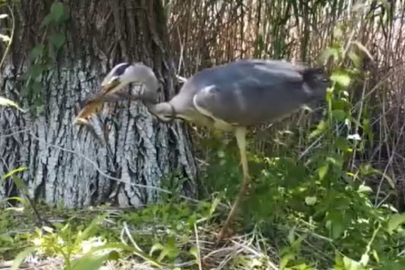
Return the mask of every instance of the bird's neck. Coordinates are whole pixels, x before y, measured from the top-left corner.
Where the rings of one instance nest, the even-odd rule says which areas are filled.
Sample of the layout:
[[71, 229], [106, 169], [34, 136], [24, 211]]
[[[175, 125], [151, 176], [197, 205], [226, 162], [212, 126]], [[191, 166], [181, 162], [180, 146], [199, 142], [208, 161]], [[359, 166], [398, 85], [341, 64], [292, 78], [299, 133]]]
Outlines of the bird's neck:
[[150, 77], [144, 78], [143, 82], [145, 89], [144, 87], [144, 92], [141, 96], [144, 102], [145, 103], [157, 104], [157, 96], [159, 85], [157, 80], [156, 77], [152, 76]]
[[151, 68], [143, 64], [137, 63], [138, 64], [134, 64], [132, 71], [132, 81], [135, 82], [139, 82], [143, 84], [144, 88], [143, 87], [143, 92], [139, 92], [137, 97], [145, 102], [154, 103], [158, 102], [157, 101], [157, 94], [159, 86], [159, 83], [157, 78], [155, 74]]
[[168, 102], [153, 103], [145, 101], [144, 103], [150, 113], [157, 117], [162, 121], [165, 122], [169, 122], [175, 119], [176, 117], [176, 112], [173, 106]]

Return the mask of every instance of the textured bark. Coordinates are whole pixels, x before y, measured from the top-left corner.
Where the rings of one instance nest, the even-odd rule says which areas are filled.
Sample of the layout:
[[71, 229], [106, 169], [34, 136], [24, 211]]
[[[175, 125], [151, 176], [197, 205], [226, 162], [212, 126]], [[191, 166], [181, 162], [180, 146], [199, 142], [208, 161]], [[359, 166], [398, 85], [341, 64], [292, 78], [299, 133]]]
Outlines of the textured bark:
[[[46, 74], [47, 80], [43, 80], [44, 102], [44, 114], [36, 118], [21, 114], [11, 109], [0, 109], [0, 176], [20, 166], [27, 166], [28, 170], [20, 174], [30, 188], [30, 195], [51, 204], [59, 203], [67, 207], [80, 207], [108, 202], [125, 206], [140, 206], [157, 200], [160, 194], [158, 190], [143, 187], [136, 184], [154, 187], [161, 187], [161, 180], [175, 173], [183, 179], [179, 185], [179, 192], [193, 198], [196, 190], [196, 169], [187, 133], [181, 124], [162, 124], [152, 117], [141, 103], [124, 103], [124, 108], [115, 108], [106, 115], [98, 116], [94, 123], [97, 130], [107, 133], [105, 145], [100, 145], [90, 132], [80, 132], [72, 123], [77, 112], [76, 105], [90, 93], [97, 91], [102, 78], [114, 64], [124, 61], [141, 61], [152, 67], [164, 86], [159, 98], [166, 99], [173, 95], [175, 86], [172, 65], [169, 55], [164, 14], [159, 0], [127, 0], [123, 1], [71, 0], [63, 2], [69, 9], [70, 18], [66, 25], [67, 43], [55, 64], [52, 74]], [[23, 97], [24, 86], [16, 80], [27, 68], [27, 52], [40, 41], [45, 32], [39, 25], [48, 12], [53, 0], [23, 0], [15, 9], [17, 27], [11, 53], [2, 71], [0, 81], [3, 96], [13, 99], [26, 108], [33, 102]], [[13, 182], [7, 180], [0, 188], [0, 199], [18, 194]], [[107, 176], [121, 179], [124, 183], [112, 179]]]

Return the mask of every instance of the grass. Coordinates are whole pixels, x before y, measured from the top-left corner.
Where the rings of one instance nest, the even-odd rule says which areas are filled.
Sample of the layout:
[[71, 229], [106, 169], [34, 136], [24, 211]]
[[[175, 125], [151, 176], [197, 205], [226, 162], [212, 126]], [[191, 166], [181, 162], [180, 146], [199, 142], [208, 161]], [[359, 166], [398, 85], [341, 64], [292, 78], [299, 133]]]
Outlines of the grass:
[[[187, 1], [177, 0], [166, 3], [171, 43], [179, 68], [177, 72], [187, 77], [202, 68], [230, 61], [242, 57], [281, 58], [325, 64], [334, 83], [322, 108], [315, 113], [304, 115], [293, 115], [284, 122], [254, 129], [253, 133], [262, 133], [255, 140], [251, 139], [249, 157], [252, 174], [256, 181], [250, 197], [245, 201], [238, 216], [234, 238], [221, 245], [215, 245], [215, 233], [225, 218], [240, 182], [240, 170], [237, 150], [232, 144], [198, 128], [193, 141], [199, 146], [199, 156], [207, 165], [202, 176], [207, 199], [201, 199], [196, 203], [184, 202], [175, 196], [141, 209], [120, 209], [107, 206], [74, 211], [37, 205], [38, 213], [52, 224], [38, 225], [26, 195], [13, 209], [6, 200], [0, 213], [0, 255], [4, 261], [0, 267], [13, 269], [5, 262], [26, 263], [27, 268], [39, 263], [43, 269], [96, 269], [103, 265], [104, 269], [126, 269], [159, 267], [163, 269], [271, 269], [299, 270], [328, 269], [340, 270], [403, 269], [405, 249], [405, 215], [400, 213], [393, 207], [395, 200], [392, 195], [402, 178], [403, 138], [402, 104], [404, 84], [401, 68], [403, 56], [402, 25], [393, 20], [394, 15], [403, 14], [405, 6], [396, 2], [358, 5], [353, 1], [309, 1], [307, 6], [300, 1]], [[12, 177], [22, 195], [27, 194], [23, 180]], [[60, 3], [56, 3], [53, 16], [61, 18]]]
[[[215, 246], [215, 232], [219, 231], [219, 226], [214, 220], [219, 218], [213, 213], [216, 202], [201, 202], [197, 205], [192, 205], [185, 203], [151, 205], [143, 209], [120, 209], [105, 207], [69, 212], [41, 207], [41, 212], [47, 220], [53, 221], [55, 228], [45, 226], [41, 228], [36, 227], [35, 220], [27, 220], [26, 215], [15, 211], [6, 211], [2, 212], [0, 232], [0, 238], [2, 246], [8, 245], [8, 249], [1, 252], [3, 259], [1, 266], [10, 265], [12, 261], [23, 248], [29, 246], [35, 246], [35, 252], [26, 259], [26, 266], [42, 265], [40, 269], [57, 269], [60, 265], [67, 266], [66, 261], [81, 257], [92, 248], [105, 243], [131, 246], [137, 250], [138, 256], [134, 256], [133, 252], [123, 252], [117, 261], [107, 263], [103, 269], [130, 269], [135, 265], [145, 269], [152, 268], [151, 264], [157, 264], [163, 268], [172, 269], [176, 267], [180, 269], [197, 269], [200, 263], [206, 266], [225, 267], [233, 265], [239, 269], [247, 269], [252, 264], [273, 267], [269, 269], [277, 269], [274, 260], [267, 253], [267, 249], [263, 250], [264, 237], [257, 231], [242, 235], [237, 235], [225, 246]], [[73, 262], [70, 269], [76, 269]]]

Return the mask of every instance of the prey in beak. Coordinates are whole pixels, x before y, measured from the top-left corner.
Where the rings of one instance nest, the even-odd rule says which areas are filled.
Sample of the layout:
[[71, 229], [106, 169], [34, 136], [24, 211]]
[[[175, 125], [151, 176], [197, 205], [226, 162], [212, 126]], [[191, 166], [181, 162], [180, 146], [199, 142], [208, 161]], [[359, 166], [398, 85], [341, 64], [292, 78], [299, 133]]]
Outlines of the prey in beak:
[[[102, 107], [104, 102], [113, 101], [117, 99], [115, 94], [108, 94], [113, 92], [112, 90], [116, 88], [120, 83], [118, 78], [113, 80], [109, 83], [102, 86], [100, 92], [93, 94], [89, 96], [83, 101], [79, 112], [77, 116], [74, 121], [74, 124], [81, 124], [88, 125], [88, 119], [94, 114], [98, 113]], [[111, 95], [110, 99], [109, 95]]]
[[[101, 110], [103, 103], [113, 101], [117, 101], [118, 97], [116, 96], [116, 92], [128, 84], [130, 81], [131, 72], [133, 68], [131, 64], [127, 63], [122, 63], [117, 65], [108, 73], [104, 79], [101, 84], [101, 88], [99, 92], [91, 95], [85, 99], [83, 103], [77, 116], [74, 121], [74, 124], [88, 124], [88, 119], [91, 115], [95, 114]], [[121, 95], [121, 99], [123, 98]]]

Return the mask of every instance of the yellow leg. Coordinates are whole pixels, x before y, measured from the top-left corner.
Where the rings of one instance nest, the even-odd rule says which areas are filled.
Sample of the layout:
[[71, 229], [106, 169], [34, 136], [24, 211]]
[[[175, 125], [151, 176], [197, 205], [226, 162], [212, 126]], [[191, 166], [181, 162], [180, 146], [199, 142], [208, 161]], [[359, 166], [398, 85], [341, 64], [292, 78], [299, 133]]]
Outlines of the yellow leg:
[[240, 203], [243, 196], [247, 191], [249, 186], [250, 180], [248, 169], [248, 165], [246, 151], [246, 133], [247, 133], [245, 128], [239, 128], [235, 131], [235, 135], [240, 153], [240, 157], [243, 171], [243, 182], [235, 201], [227, 218], [227, 219], [218, 236], [218, 239], [221, 240], [225, 236], [228, 229], [234, 218], [237, 209]]

